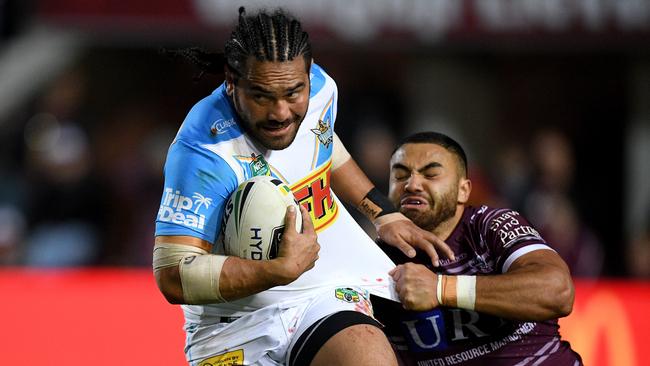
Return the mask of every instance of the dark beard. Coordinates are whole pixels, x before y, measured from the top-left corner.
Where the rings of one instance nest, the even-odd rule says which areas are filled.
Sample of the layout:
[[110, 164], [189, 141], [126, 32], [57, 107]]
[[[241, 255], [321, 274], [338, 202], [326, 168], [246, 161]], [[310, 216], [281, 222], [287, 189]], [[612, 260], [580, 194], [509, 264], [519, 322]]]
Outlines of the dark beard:
[[248, 128], [244, 128], [247, 133], [254, 138], [255, 141], [266, 149], [273, 150], [283, 150], [290, 146], [296, 138], [298, 130], [300, 125], [298, 123], [298, 127], [296, 127], [296, 133], [287, 141], [279, 139], [272, 139], [264, 138], [257, 133], [257, 131], [254, 131]]
[[421, 212], [408, 210], [400, 210], [403, 214], [413, 221], [418, 227], [428, 231], [432, 231], [442, 223], [450, 219], [455, 215], [457, 207], [457, 199], [458, 185], [454, 185], [449, 191], [444, 193], [439, 199], [434, 202], [429, 202], [431, 209], [425, 212]]
[[300, 116], [298, 122], [292, 122], [297, 124], [295, 134], [291, 137], [289, 141], [283, 141], [280, 139], [272, 139], [264, 138], [258, 133], [259, 131], [251, 127], [256, 125], [252, 121], [248, 120], [240, 110], [240, 106], [234, 101], [237, 97], [237, 89], [234, 90], [235, 96], [231, 100], [233, 106], [237, 114], [239, 125], [245, 133], [252, 137], [254, 141], [265, 149], [272, 150], [283, 150], [292, 144], [296, 137], [301, 124], [307, 114]]

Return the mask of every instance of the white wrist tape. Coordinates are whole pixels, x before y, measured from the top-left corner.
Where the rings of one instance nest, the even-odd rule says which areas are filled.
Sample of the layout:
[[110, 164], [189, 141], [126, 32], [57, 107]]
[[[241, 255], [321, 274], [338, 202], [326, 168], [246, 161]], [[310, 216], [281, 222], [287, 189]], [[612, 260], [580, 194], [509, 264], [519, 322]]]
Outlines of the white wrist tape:
[[438, 274], [437, 277], [437, 287], [436, 292], [437, 300], [440, 305], [442, 305], [442, 283], [443, 275]]
[[475, 306], [476, 294], [476, 276], [461, 275], [463, 276], [457, 276], [457, 283], [456, 287], [457, 293], [457, 307], [469, 310], [474, 310]]
[[351, 157], [349, 153], [336, 133], [334, 133], [333, 144], [332, 161], [332, 165], [331, 170], [333, 171], [348, 161]]
[[458, 276], [438, 275], [437, 287], [436, 291], [437, 299], [440, 305], [471, 310], [475, 310], [476, 292], [476, 276], [472, 276], [464, 275]]
[[227, 257], [219, 255], [208, 254], [208, 252], [195, 246], [169, 243], [157, 243], [154, 248], [153, 255], [153, 264], [154, 272], [169, 267], [178, 266], [183, 292], [184, 301], [188, 304], [201, 304], [225, 302], [219, 291], [219, 279], [223, 265]]

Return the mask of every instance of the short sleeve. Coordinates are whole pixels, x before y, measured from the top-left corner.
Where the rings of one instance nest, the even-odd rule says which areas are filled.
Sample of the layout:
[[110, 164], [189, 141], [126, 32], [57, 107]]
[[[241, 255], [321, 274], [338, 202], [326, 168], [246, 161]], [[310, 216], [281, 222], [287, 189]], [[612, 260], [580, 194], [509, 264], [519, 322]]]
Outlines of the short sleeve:
[[553, 250], [546, 242], [535, 228], [518, 211], [507, 209], [496, 209], [498, 210], [488, 211], [482, 219], [481, 227], [482, 235], [491, 252], [496, 259], [497, 268], [503, 273], [507, 272], [510, 266], [515, 260], [523, 255], [535, 250], [546, 249]]
[[224, 206], [231, 193], [236, 189], [238, 183], [236, 175], [229, 165], [219, 156], [198, 146], [188, 144], [182, 140], [177, 140], [172, 145], [169, 150], [164, 170], [165, 183], [156, 222], [155, 235], [186, 235], [200, 238], [214, 244], [219, 233]]

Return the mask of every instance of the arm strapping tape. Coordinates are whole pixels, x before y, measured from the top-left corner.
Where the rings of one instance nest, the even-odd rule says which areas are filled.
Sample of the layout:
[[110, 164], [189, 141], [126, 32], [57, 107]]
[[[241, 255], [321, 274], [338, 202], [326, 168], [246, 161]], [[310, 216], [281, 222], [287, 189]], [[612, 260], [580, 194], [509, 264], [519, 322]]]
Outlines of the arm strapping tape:
[[219, 289], [219, 279], [224, 262], [227, 258], [226, 256], [210, 254], [203, 249], [188, 245], [168, 243], [157, 243], [154, 248], [153, 259], [153, 265], [154, 271], [173, 266], [178, 265], [184, 300], [188, 304], [199, 304], [218, 303], [227, 301], [221, 295]]
[[332, 171], [336, 169], [348, 161], [352, 157], [349, 153], [336, 133], [334, 133], [333, 149], [332, 156], [332, 168], [331, 166]]
[[456, 276], [448, 275], [438, 275], [436, 294], [439, 305], [461, 308], [471, 310], [475, 310], [476, 294], [476, 276], [468, 275], [460, 275]]
[[153, 268], [155, 272], [161, 269], [178, 265], [184, 257], [194, 255], [203, 255], [208, 253], [208, 252], [200, 248], [194, 246], [188, 245], [168, 243], [156, 243], [153, 252]]

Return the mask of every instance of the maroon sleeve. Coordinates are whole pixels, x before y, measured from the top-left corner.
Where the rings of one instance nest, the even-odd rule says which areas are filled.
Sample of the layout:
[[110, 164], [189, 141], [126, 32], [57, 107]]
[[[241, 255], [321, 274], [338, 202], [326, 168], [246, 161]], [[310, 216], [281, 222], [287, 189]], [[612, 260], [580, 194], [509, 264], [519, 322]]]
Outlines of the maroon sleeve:
[[[517, 211], [510, 209], [492, 209], [486, 207], [483, 212], [478, 222], [481, 234], [486, 244], [496, 260], [496, 264], [499, 271], [501, 271], [505, 262], [513, 253], [522, 248], [533, 245], [541, 245], [550, 247], [535, 228]], [[528, 249], [542, 248], [540, 247], [532, 247]]]

